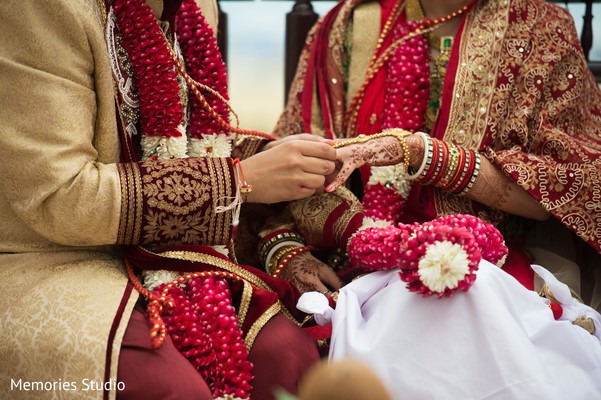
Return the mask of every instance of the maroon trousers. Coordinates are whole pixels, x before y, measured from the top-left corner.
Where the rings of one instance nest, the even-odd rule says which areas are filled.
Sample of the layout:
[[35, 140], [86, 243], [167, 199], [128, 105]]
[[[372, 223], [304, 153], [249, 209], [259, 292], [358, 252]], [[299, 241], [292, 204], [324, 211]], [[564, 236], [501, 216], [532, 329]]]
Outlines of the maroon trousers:
[[[151, 350], [149, 337], [150, 325], [143, 312], [139, 308], [135, 308], [126, 329], [119, 358], [118, 381], [125, 383], [125, 389], [117, 394], [117, 400], [157, 399], [166, 400], [178, 399], [187, 400], [193, 399], [204, 400], [213, 398], [207, 385], [194, 368], [178, 351], [168, 337], [159, 350]], [[299, 379], [306, 370], [320, 359], [314, 340], [307, 334], [282, 315], [277, 315], [270, 320], [259, 333], [248, 357], [254, 365], [251, 396], [251, 400], [272, 400], [274, 390], [281, 388], [295, 394]]]

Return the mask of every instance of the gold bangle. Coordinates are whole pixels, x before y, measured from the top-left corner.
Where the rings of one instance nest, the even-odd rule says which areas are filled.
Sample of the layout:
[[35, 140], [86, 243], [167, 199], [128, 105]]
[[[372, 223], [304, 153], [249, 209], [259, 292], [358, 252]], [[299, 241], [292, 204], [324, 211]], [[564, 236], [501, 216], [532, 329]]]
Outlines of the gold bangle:
[[270, 274], [274, 272], [278, 265], [280, 260], [288, 253], [304, 246], [299, 242], [299, 246], [289, 245], [284, 247], [276, 252], [269, 261], [269, 263], [266, 263], [266, 272]]

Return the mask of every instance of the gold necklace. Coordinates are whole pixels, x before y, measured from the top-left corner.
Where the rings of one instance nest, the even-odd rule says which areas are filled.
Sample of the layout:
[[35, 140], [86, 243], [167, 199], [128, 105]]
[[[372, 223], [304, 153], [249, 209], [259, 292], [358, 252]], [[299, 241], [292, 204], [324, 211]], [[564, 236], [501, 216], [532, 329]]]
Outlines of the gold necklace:
[[[376, 47], [369, 64], [364, 81], [350, 103], [345, 115], [347, 131], [348, 136], [355, 132], [360, 108], [368, 85], [378, 72], [386, 63], [395, 50], [404, 42], [416, 36], [427, 34], [441, 26], [443, 24], [463, 14], [470, 8], [470, 4], [466, 5], [455, 11], [443, 17], [433, 19], [425, 18], [422, 11], [419, 28], [405, 36], [398, 39], [380, 54], [378, 54], [386, 37], [401, 11], [402, 7], [414, 7], [416, 2], [420, 10], [419, 0], [408, 0], [405, 2], [400, 2], [396, 4], [379, 37]], [[409, 11], [405, 10], [408, 16]]]
[[[428, 130], [434, 125], [440, 105], [443, 86], [453, 44], [454, 37], [449, 35], [440, 37], [428, 32], [428, 38], [430, 49], [436, 51], [431, 51], [431, 59], [432, 63], [430, 73], [430, 100], [425, 117], [425, 126]], [[408, 0], [406, 13], [409, 20], [420, 20], [425, 18], [424, 11], [420, 0]]]

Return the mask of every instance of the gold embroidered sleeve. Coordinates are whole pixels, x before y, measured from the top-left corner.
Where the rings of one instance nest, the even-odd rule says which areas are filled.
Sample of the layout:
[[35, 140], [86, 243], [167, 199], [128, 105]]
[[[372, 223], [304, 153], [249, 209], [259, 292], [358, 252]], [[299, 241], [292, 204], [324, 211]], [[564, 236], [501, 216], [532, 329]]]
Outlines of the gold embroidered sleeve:
[[231, 159], [219, 158], [191, 158], [119, 164], [122, 203], [118, 243], [130, 245], [143, 244], [181, 244], [224, 245], [228, 243], [231, 236], [232, 211], [216, 212], [217, 207], [226, 206], [233, 201], [235, 194], [235, 177]]
[[345, 249], [349, 237], [361, 226], [364, 216], [363, 207], [353, 194], [345, 188], [341, 187], [334, 192], [311, 196], [305, 199], [292, 202], [290, 208], [298, 229], [302, 233], [308, 244], [324, 250], [334, 250], [338, 248]]

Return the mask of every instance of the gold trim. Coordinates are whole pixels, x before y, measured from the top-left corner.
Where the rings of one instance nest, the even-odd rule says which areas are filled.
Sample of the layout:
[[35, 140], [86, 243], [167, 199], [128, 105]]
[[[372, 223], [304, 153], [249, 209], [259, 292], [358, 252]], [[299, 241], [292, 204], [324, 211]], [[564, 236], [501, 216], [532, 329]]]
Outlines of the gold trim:
[[401, 142], [402, 146], [403, 145], [405, 137], [413, 134], [408, 131], [402, 129], [396, 128], [391, 128], [383, 131], [372, 135], [367, 135], [361, 134], [353, 138], [342, 141], [336, 142], [333, 146], [335, 149], [345, 147], [354, 144], [358, 144], [367, 142], [373, 139], [384, 137], [394, 137]]
[[250, 283], [246, 281], [243, 281], [243, 290], [239, 309], [238, 314], [238, 324], [240, 328], [242, 327], [246, 318], [250, 305], [253, 291]]
[[260, 278], [236, 264], [230, 261], [225, 260], [221, 258], [205, 254], [188, 251], [171, 251], [160, 253], [154, 253], [145, 249], [145, 251], [154, 255], [165, 258], [168, 258], [186, 261], [198, 262], [214, 266], [236, 274], [240, 276], [244, 279], [258, 287], [265, 290], [272, 291], [270, 287]]
[[132, 166], [132, 174], [134, 193], [134, 201], [132, 205], [134, 208], [134, 217], [132, 222], [134, 230], [131, 243], [135, 244], [140, 242], [142, 226], [143, 216], [143, 186], [141, 173], [138, 164], [133, 163]]
[[253, 324], [249, 330], [246, 336], [245, 341], [245, 346], [249, 352], [260, 331], [269, 320], [279, 312], [281, 311], [281, 307], [279, 302], [274, 304], [261, 315]]
[[106, 6], [105, 5], [104, 0], [97, 0], [96, 4], [97, 3], [100, 14], [101, 22], [103, 27], [103, 31], [106, 30], [107, 18]]
[[139, 197], [141, 193], [141, 178], [137, 164], [126, 163], [124, 164], [118, 164], [119, 177], [121, 186], [121, 207], [120, 218], [121, 218], [118, 235], [118, 243], [127, 244], [133, 244], [138, 242], [140, 236], [142, 212], [142, 201]]
[[127, 200], [129, 197], [128, 195], [127, 174], [125, 170], [127, 166], [126, 164], [117, 164], [118, 169], [121, 191], [121, 200], [120, 221], [117, 240], [117, 243], [126, 243], [125, 238], [126, 236], [125, 231], [127, 226], [128, 204]]
[[592, 318], [587, 318], [583, 316], [579, 316], [579, 317], [571, 323], [574, 325], [576, 325], [584, 329], [592, 335], [594, 335], [596, 330], [594, 322]]
[[510, 2], [497, 2], [489, 1], [477, 3], [475, 10], [467, 14], [464, 35], [460, 42], [458, 66], [450, 106], [449, 118], [444, 139], [467, 149], [478, 149], [487, 131], [487, 121], [491, 112], [491, 106], [495, 92], [497, 73], [503, 52], [503, 41], [497, 39], [504, 36], [508, 28], [509, 10]]
[[[268, 285], [260, 278], [236, 264], [214, 256], [198, 253], [186, 251], [172, 251], [161, 253], [155, 253], [149, 250], [142, 248], [145, 252], [164, 258], [168, 258], [186, 261], [198, 262], [213, 266], [237, 274], [245, 280], [253, 284], [261, 289], [273, 292], [270, 286]], [[285, 306], [284, 306], [279, 299], [276, 304], [281, 308], [281, 312], [289, 319], [296, 324], [300, 326], [300, 322], [296, 320]]]

